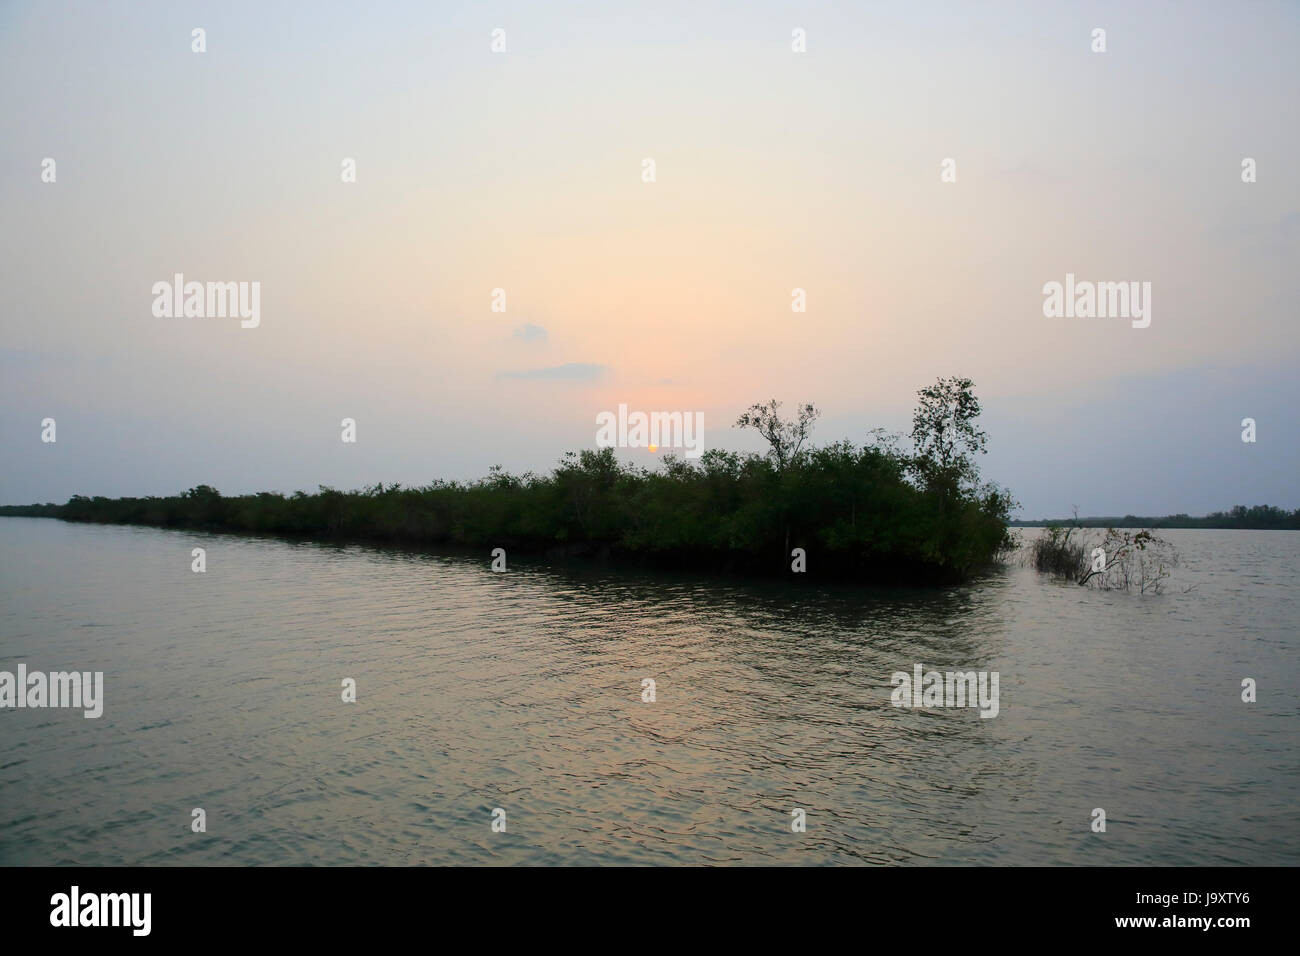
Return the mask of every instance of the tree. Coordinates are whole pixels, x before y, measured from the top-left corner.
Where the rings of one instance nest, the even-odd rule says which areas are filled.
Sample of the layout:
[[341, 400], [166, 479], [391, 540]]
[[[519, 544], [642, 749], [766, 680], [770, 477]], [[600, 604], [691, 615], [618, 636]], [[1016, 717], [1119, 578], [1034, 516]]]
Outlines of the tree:
[[783, 420], [778, 413], [781, 403], [772, 398], [767, 404], [755, 403], [737, 419], [734, 427], [753, 427], [769, 442], [770, 448], [769, 454], [780, 471], [797, 460], [811, 432], [812, 426], [821, 413], [811, 404], [799, 405], [796, 421]]
[[964, 482], [974, 482], [978, 475], [974, 454], [986, 452], [987, 435], [974, 424], [982, 409], [969, 378], [950, 377], [918, 391], [920, 402], [914, 413], [912, 434], [917, 471], [927, 483], [958, 486]]
[[[779, 472], [784, 472], [788, 466], [798, 461], [815, 421], [821, 412], [808, 402], [798, 407], [796, 420], [783, 420], [779, 414], [780, 402], [773, 398], [767, 404], [755, 403], [737, 419], [734, 427], [754, 427], [770, 444], [769, 455]], [[790, 553], [790, 527], [786, 501], [782, 495], [780, 510], [781, 521], [785, 526], [785, 541], [781, 559], [785, 561]]]

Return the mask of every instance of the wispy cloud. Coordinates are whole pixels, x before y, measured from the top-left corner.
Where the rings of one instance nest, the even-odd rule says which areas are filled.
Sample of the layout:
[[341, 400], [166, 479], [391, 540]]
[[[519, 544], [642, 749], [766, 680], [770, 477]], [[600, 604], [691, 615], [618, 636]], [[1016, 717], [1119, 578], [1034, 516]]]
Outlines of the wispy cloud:
[[528, 343], [534, 343], [546, 341], [548, 337], [548, 333], [545, 328], [531, 323], [527, 323], [521, 327], [514, 330], [512, 334], [512, 338]]
[[501, 373], [501, 378], [555, 381], [592, 381], [601, 377], [607, 370], [606, 366], [590, 363], [567, 363], [562, 365], [535, 369]]

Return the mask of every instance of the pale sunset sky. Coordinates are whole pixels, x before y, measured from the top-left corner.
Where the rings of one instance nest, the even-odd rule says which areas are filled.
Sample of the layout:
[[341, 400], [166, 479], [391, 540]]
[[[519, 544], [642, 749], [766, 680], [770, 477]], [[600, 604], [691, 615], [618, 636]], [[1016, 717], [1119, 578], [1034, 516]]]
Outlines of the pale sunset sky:
[[[745, 406], [772, 397], [821, 407], [815, 440], [861, 439], [876, 425], [906, 432], [917, 389], [949, 374], [973, 378], [990, 440], [982, 471], [1021, 501], [1020, 515], [1203, 513], [1241, 503], [1299, 507], [1300, 283], [1300, 4], [1072, 3], [466, 2], [450, 3], [0, 3], [0, 448], [0, 504], [64, 501], [70, 496], [171, 494], [203, 482], [229, 494], [479, 477], [498, 462], [511, 471], [547, 470], [564, 451], [594, 447], [596, 414], [618, 408], [703, 412], [706, 446], [760, 451], [761, 439], [730, 427]], [[1135, 330], [1126, 318], [1045, 318], [1042, 287], [1070, 272], [1082, 280], [1151, 282], [1151, 327]], [[243, 330], [237, 318], [155, 318], [151, 286], [179, 272], [188, 280], [261, 282], [260, 327]], [[357, 444], [340, 442], [342, 418], [357, 420]], [[57, 443], [40, 442], [43, 418], [57, 420]], [[1240, 441], [1244, 417], [1257, 420], [1257, 443]], [[807, 290], [807, 312], [791, 311], [793, 288]], [[652, 467], [658, 456], [630, 449], [621, 456]], [[1257, 182], [1242, 183], [1243, 158], [1256, 160]], [[206, 30], [206, 53], [191, 51], [193, 28]], [[940, 182], [943, 159], [955, 159], [956, 182]], [[1106, 29], [1106, 52], [1092, 52], [1092, 30]], [[342, 182], [341, 163], [355, 158], [356, 183]], [[806, 30], [807, 52], [791, 51], [794, 29]], [[42, 182], [43, 159], [56, 160], [57, 181]], [[506, 312], [490, 310], [495, 288], [506, 290]], [[655, 160], [656, 182], [642, 182], [643, 159]], [[492, 30], [504, 30], [506, 52], [492, 52]]]

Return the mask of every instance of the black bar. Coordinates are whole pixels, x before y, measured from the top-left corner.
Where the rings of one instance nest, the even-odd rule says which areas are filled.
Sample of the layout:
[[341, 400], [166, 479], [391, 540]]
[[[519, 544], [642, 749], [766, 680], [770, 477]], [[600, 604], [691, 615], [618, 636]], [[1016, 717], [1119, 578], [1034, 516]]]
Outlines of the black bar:
[[[495, 948], [503, 930], [534, 934], [540, 945], [559, 928], [576, 940], [607, 928], [628, 945], [683, 946], [685, 926], [710, 924], [734, 940], [790, 932], [807, 942], [840, 935], [914, 947], [928, 939], [945, 947], [1050, 939], [1056, 944], [1100, 937], [1142, 944], [1207, 940], [1223, 946], [1282, 933], [1290, 922], [1281, 915], [1296, 873], [1283, 868], [772, 868], [657, 869], [527, 868], [209, 868], [12, 868], [4, 870], [3, 923], [6, 942], [66, 940], [181, 943], [262, 942], [361, 944], [437, 931], [439, 939], [453, 927]], [[56, 894], [69, 895], [75, 885], [84, 906], [87, 894], [149, 893], [149, 935], [136, 936], [132, 926], [52, 926]], [[1187, 926], [1179, 921], [1246, 919], [1249, 925]], [[1129, 918], [1155, 918], [1152, 926], [1117, 925]], [[119, 922], [132, 923], [127, 910]]]

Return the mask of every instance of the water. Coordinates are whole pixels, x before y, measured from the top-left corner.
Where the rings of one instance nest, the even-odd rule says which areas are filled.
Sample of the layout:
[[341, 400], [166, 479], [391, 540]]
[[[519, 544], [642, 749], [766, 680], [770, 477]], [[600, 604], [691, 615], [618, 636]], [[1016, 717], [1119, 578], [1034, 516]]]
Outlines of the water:
[[[1184, 561], [1165, 595], [1102, 593], [1050, 582], [1013, 565], [967, 586], [932, 591], [824, 589], [604, 570], [558, 570], [513, 560], [504, 575], [481, 559], [31, 519], [0, 518], [0, 670], [104, 670], [106, 706], [98, 721], [69, 709], [0, 709], [0, 864], [832, 864], [1290, 864], [1300, 863], [1300, 769], [1297, 758], [1300, 532], [1169, 531]], [[937, 670], [998, 670], [1001, 713], [983, 720], [976, 710], [911, 710], [890, 706], [890, 675], [918, 663]], [[191, 547], [207, 548], [207, 573], [191, 573]], [[1258, 703], [1240, 701], [1242, 677], [1258, 680]], [[191, 809], [206, 810], [207, 833], [191, 833]], [[1093, 808], [1106, 809], [1107, 833], [1090, 831]], [[341, 701], [341, 680], [356, 679], [358, 702]], [[791, 832], [793, 808], [807, 810], [807, 832]], [[641, 702], [642, 678], [656, 680], [657, 702]], [[491, 832], [491, 811], [506, 810], [506, 833]]]

